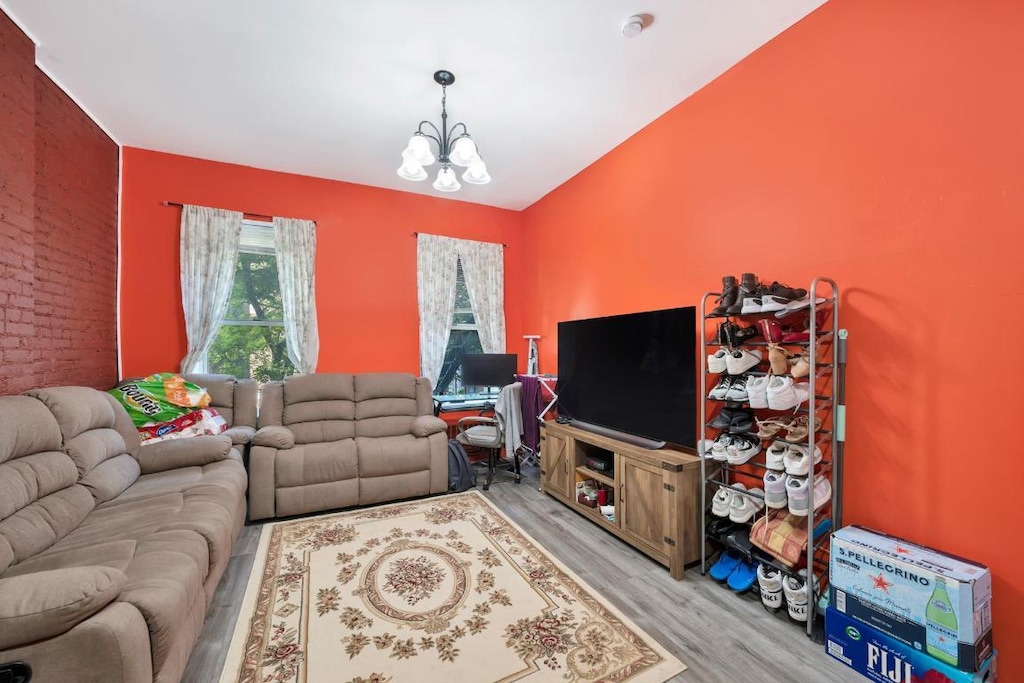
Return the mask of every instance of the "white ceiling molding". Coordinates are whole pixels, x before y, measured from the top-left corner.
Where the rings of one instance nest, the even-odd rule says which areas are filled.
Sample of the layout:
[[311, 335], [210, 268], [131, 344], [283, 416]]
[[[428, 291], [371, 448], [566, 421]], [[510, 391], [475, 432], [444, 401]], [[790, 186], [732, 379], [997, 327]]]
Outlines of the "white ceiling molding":
[[[37, 43], [37, 62], [115, 141], [132, 146], [251, 166], [439, 196], [429, 182], [411, 183], [394, 174], [404, 147], [420, 121], [437, 119], [440, 111], [434, 71], [451, 69], [459, 79], [447, 92], [451, 120], [467, 122], [494, 181], [464, 189], [448, 198], [520, 210], [548, 193], [820, 5], [823, 0], [653, 0], [626, 8], [619, 0], [513, 0], [494, 1], [386, 0], [374, 3], [330, 0], [179, 0], [175, 2], [0, 0], [10, 15]], [[627, 40], [621, 33], [624, 22], [639, 10], [653, 19], [640, 35]]]

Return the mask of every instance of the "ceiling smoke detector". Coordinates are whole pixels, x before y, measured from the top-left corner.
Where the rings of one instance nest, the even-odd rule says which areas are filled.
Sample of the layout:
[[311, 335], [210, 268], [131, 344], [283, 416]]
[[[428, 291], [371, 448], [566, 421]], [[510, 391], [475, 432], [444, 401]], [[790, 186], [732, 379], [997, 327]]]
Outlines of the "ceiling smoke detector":
[[622, 35], [627, 38], [632, 38], [638, 36], [644, 30], [645, 26], [644, 16], [640, 15], [633, 15], [626, 20], [621, 29]]

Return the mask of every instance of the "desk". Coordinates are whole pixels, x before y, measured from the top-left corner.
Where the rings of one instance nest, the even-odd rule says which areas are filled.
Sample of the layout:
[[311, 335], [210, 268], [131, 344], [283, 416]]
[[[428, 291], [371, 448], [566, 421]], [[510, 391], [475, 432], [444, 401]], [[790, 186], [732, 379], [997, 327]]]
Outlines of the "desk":
[[477, 412], [483, 410], [493, 410], [498, 394], [493, 392], [485, 394], [434, 395], [433, 396], [435, 416], [446, 412]]

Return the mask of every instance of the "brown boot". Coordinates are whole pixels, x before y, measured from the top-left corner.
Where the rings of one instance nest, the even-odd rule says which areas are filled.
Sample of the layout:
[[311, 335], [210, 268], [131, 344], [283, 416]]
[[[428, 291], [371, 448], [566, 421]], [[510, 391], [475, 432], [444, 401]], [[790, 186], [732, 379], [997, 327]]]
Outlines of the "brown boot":
[[743, 273], [736, 300], [727, 308], [727, 315], [738, 315], [742, 313], [744, 298], [756, 297], [759, 289], [759, 284], [756, 275], [752, 273]]
[[728, 309], [736, 303], [738, 291], [738, 286], [737, 279], [733, 276], [723, 276], [722, 293], [716, 301], [717, 305], [710, 314], [712, 316], [722, 316], [726, 315]]

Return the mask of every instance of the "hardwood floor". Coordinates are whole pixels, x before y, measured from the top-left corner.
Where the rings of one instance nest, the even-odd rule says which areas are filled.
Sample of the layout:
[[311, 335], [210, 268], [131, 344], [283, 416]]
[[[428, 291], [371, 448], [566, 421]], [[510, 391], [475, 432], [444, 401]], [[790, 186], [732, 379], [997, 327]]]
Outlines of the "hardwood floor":
[[[486, 496], [539, 543], [686, 664], [690, 669], [672, 680], [679, 683], [821, 683], [826, 682], [855, 683], [863, 678], [826, 656], [823, 646], [806, 638], [801, 627], [763, 609], [757, 597], [736, 595], [700, 574], [699, 569], [688, 570], [683, 581], [673, 581], [667, 570], [537, 489], [537, 468], [523, 468], [523, 483], [517, 486], [500, 474]], [[215, 595], [204, 629], [185, 671], [182, 683], [216, 683], [219, 679], [253, 561], [262, 524], [244, 527], [228, 568]]]

